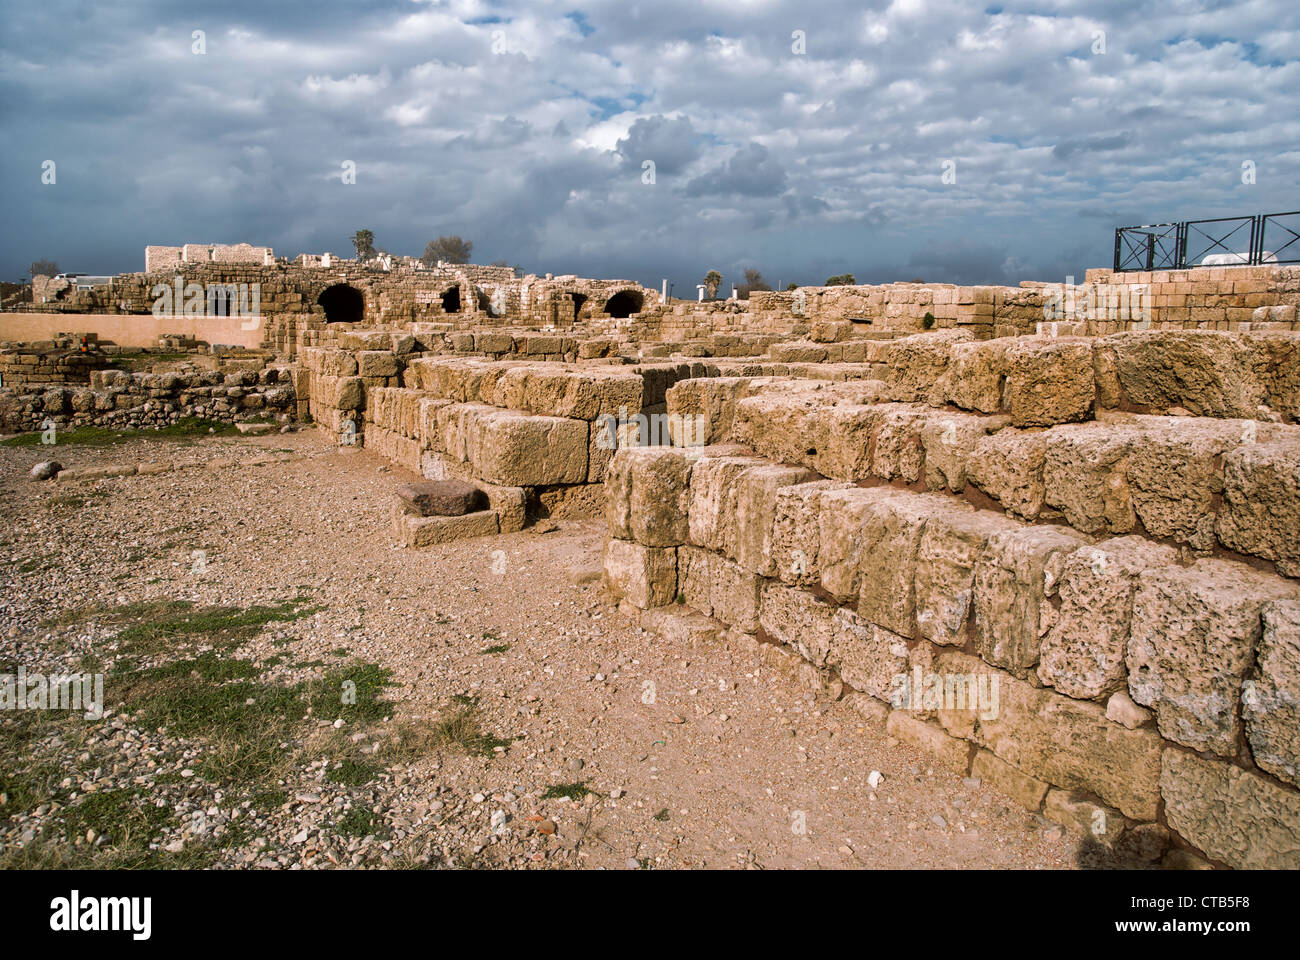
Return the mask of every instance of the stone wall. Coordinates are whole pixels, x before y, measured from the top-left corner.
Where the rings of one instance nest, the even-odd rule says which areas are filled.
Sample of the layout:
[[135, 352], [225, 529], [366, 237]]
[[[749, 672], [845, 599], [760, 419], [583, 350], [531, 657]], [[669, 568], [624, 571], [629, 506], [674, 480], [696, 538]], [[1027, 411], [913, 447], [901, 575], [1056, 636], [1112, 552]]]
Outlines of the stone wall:
[[86, 425], [138, 429], [165, 427], [187, 416], [229, 423], [266, 419], [287, 420], [296, 416], [292, 371], [284, 367], [264, 366], [257, 360], [243, 370], [166, 373], [130, 373], [114, 370], [93, 371], [88, 387], [52, 386], [38, 391], [34, 385], [0, 388], [0, 430], [11, 432], [42, 430], [53, 424], [57, 430]]
[[[1025, 806], [1081, 830], [1124, 862], [1199, 862], [1241, 867], [1300, 867], [1300, 545], [1300, 428], [1295, 421], [1294, 387], [1277, 391], [1266, 411], [1257, 405], [1273, 378], [1300, 374], [1296, 335], [1149, 332], [1070, 340], [952, 341], [947, 333], [892, 341], [881, 379], [835, 382], [745, 377], [679, 381], [667, 391], [668, 411], [701, 412], [712, 420], [709, 448], [620, 448], [606, 470], [606, 585], [643, 624], [664, 623], [664, 610], [713, 618], [736, 643], [749, 637], [808, 664], [823, 685], [952, 768], [989, 781]], [[1163, 413], [1142, 414], [1104, 407], [1099, 400], [1115, 384]]]

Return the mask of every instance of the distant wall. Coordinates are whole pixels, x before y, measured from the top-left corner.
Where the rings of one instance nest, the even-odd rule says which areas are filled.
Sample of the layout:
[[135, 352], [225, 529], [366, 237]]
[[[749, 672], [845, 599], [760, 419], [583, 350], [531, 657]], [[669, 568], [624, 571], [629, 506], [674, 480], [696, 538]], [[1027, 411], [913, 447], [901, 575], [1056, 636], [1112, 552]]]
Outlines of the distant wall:
[[[209, 343], [256, 348], [263, 342], [265, 318], [170, 316], [158, 317], [144, 314], [0, 313], [0, 341], [33, 341], [53, 339], [57, 333], [96, 333], [101, 340], [132, 347], [156, 346], [159, 336], [172, 335], [190, 336]], [[244, 323], [255, 323], [256, 329], [243, 330]]]

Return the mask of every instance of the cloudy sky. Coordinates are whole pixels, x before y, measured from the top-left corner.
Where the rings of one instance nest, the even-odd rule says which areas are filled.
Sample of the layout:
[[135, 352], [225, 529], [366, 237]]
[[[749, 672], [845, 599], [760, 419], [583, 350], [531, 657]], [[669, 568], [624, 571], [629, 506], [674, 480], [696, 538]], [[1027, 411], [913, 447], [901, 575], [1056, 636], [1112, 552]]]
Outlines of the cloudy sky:
[[[473, 241], [476, 263], [502, 259], [534, 271], [673, 282], [686, 297], [709, 267], [731, 280], [753, 265], [771, 282], [817, 283], [848, 270], [863, 282], [913, 278], [967, 283], [1057, 280], [1110, 262], [1115, 225], [1300, 209], [1300, 4], [1293, 0], [1011, 0], [989, 7], [960, 0], [782, 2], [775, 0], [441, 0], [273, 0], [70, 2], [7, 2], [0, 14], [0, 187], [6, 228], [0, 236], [0, 279], [17, 279], [37, 257], [55, 258], [64, 270], [111, 273], [142, 269], [144, 245], [243, 241], [272, 246], [279, 255], [327, 251], [351, 255], [350, 234], [369, 227], [384, 250], [417, 255], [436, 234], [458, 233]], [[54, 184], [41, 182], [45, 161], [54, 161]]]

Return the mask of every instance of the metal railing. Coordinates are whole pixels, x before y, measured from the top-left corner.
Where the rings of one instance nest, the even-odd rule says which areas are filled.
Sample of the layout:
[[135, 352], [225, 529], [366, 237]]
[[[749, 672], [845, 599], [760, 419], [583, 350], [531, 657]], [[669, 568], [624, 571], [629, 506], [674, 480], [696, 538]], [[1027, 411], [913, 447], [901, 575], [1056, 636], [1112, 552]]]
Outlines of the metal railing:
[[1300, 211], [1241, 217], [1228, 217], [1116, 228], [1113, 270], [1117, 272], [1183, 269], [1199, 266], [1225, 266], [1300, 263]]

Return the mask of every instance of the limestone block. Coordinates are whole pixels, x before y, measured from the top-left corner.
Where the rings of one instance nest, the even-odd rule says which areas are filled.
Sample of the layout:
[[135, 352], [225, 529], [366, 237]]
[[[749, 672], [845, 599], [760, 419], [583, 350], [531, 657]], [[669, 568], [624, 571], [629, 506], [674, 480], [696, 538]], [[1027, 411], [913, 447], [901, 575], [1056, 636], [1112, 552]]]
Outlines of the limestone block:
[[399, 505], [396, 509], [395, 521], [401, 541], [407, 547], [424, 547], [469, 538], [496, 535], [499, 531], [497, 515], [494, 511], [484, 510], [460, 516], [433, 516], [425, 517], [405, 513]]
[[468, 423], [467, 454], [477, 473], [486, 482], [509, 486], [523, 486], [585, 483], [587, 477], [588, 423], [568, 418], [540, 416], [495, 410], [490, 414], [471, 417]]
[[1165, 816], [1170, 827], [1206, 854], [1237, 869], [1300, 869], [1300, 793], [1278, 786], [1261, 777], [1224, 762], [1204, 759], [1185, 751], [1171, 748], [1165, 751], [1160, 787], [1165, 803]]
[[1007, 351], [1006, 397], [1008, 410], [1015, 426], [1045, 426], [1087, 419], [1091, 416], [1095, 395], [1091, 340], [1083, 339], [1026, 337], [1016, 339]]
[[650, 547], [628, 541], [610, 538], [606, 541], [603, 556], [603, 581], [606, 588], [615, 599], [625, 599], [642, 609], [669, 604], [675, 599], [677, 591], [677, 562], [675, 549]]
[[483, 483], [478, 483], [479, 487], [487, 497], [489, 508], [498, 515], [500, 533], [516, 532], [523, 529], [526, 521], [526, 492], [522, 487], [502, 486]]
[[1215, 545], [1215, 508], [1218, 497], [1223, 491], [1223, 455], [1242, 443], [1243, 421], [1221, 422], [1187, 418], [1139, 417], [1142, 432], [1135, 440], [1128, 459], [1128, 479], [1133, 508], [1150, 536], [1185, 542], [1197, 549], [1208, 550]]
[[1050, 789], [1046, 796], [1043, 812], [1045, 818], [1074, 830], [1105, 846], [1113, 848], [1125, 832], [1126, 821], [1120, 812], [1110, 807], [1096, 803], [1072, 791]]
[[898, 404], [879, 406], [871, 473], [884, 480], [900, 479], [912, 484], [921, 479], [925, 453], [921, 435], [929, 414], [919, 408]]
[[761, 591], [760, 627], [776, 641], [795, 650], [816, 667], [826, 667], [832, 648], [836, 607], [816, 598], [805, 590], [769, 582]]
[[888, 734], [921, 750], [952, 771], [965, 774], [969, 766], [970, 748], [968, 744], [949, 735], [940, 727], [913, 716], [903, 710], [895, 710], [889, 714], [886, 726]]
[[[776, 570], [773, 554], [773, 536], [777, 494], [783, 488], [817, 479], [817, 474], [807, 468], [772, 464], [764, 464], [746, 469], [735, 480], [734, 537], [727, 539], [728, 554], [748, 572], [768, 577], [775, 576]], [[686, 501], [679, 513], [685, 526]]]
[[360, 377], [390, 377], [397, 376], [400, 371], [401, 366], [395, 355], [390, 351], [380, 350], [361, 350], [356, 353], [357, 371]]
[[818, 566], [819, 536], [818, 516], [821, 494], [826, 491], [847, 489], [849, 485], [840, 481], [823, 480], [781, 487], [776, 491], [772, 537], [772, 559], [776, 575], [782, 582], [793, 585], [808, 586], [821, 582]]
[[971, 456], [982, 438], [1004, 426], [1007, 421], [1002, 417], [982, 417], [965, 414], [930, 416], [921, 429], [921, 440], [924, 452], [924, 474], [927, 488], [934, 490], [950, 489], [956, 493], [962, 493], [968, 480]]
[[905, 638], [867, 620], [847, 609], [839, 608], [832, 617], [832, 630], [828, 662], [838, 667], [842, 680], [853, 688], [888, 703], [898, 686], [897, 678], [906, 673], [908, 666], [908, 646]]
[[607, 470], [605, 485], [607, 518], [612, 536], [658, 547], [675, 546], [685, 543], [689, 534], [689, 510], [692, 500], [690, 482], [694, 460], [677, 448], [653, 447], [644, 448], [628, 447], [616, 452]]
[[1269, 603], [1263, 608], [1262, 629], [1255, 666], [1245, 684], [1242, 696], [1242, 715], [1254, 759], [1260, 767], [1292, 785], [1300, 787], [1300, 644], [1300, 602], [1292, 600]]
[[1217, 535], [1224, 545], [1239, 552], [1276, 561], [1280, 572], [1288, 576], [1300, 576], [1300, 440], [1243, 445], [1225, 455], [1223, 502], [1217, 521]]
[[963, 645], [968, 637], [973, 609], [975, 568], [982, 555], [988, 538], [995, 533], [1007, 533], [1019, 529], [1014, 522], [990, 511], [979, 511], [953, 503], [948, 508], [934, 511], [927, 520], [917, 548], [915, 580], [915, 617], [919, 636], [939, 645]]
[[395, 492], [407, 512], [420, 516], [458, 516], [473, 512], [480, 508], [486, 498], [478, 488], [462, 481], [447, 480], [399, 484]]
[[986, 494], [995, 499], [1009, 512], [1027, 519], [1035, 519], [1042, 509], [1045, 495], [1044, 471], [1047, 443], [1047, 434], [1025, 432], [1013, 429], [1003, 429], [991, 435], [978, 438], [966, 461], [966, 472], [971, 482]]
[[1058, 616], [1041, 645], [1037, 675], [1041, 681], [1067, 695], [1082, 699], [1094, 699], [1123, 686], [1127, 673], [1125, 661], [1133, 610], [1133, 598], [1142, 574], [1177, 562], [1177, 551], [1131, 535], [1081, 547], [1064, 558], [1058, 580], [1061, 602]]
[[995, 708], [990, 710], [968, 704], [965, 710], [940, 710], [939, 721], [952, 734], [968, 738], [1031, 777], [1062, 788], [1090, 792], [1135, 820], [1154, 820], [1157, 812], [1162, 740], [1154, 729], [1129, 730], [1108, 720], [1100, 704], [1075, 700], [1033, 686], [966, 654], [946, 652], [937, 657], [934, 668], [940, 675], [966, 677], [968, 690], [983, 683], [993, 695]]
[[971, 776], [988, 783], [1017, 802], [1026, 809], [1035, 812], [1039, 810], [1049, 788], [1047, 784], [1030, 777], [986, 750], [978, 750], [972, 762]]
[[991, 414], [1002, 410], [1004, 386], [1007, 369], [1007, 339], [953, 344], [950, 365], [939, 383], [943, 399], [962, 409]]
[[1300, 598], [1300, 587], [1274, 576], [1263, 574], [1239, 563], [1204, 559], [1188, 568], [1172, 567], [1143, 573], [1133, 603], [1132, 629], [1127, 658], [1130, 694], [1137, 703], [1153, 708], [1161, 734], [1169, 740], [1225, 757], [1235, 756], [1241, 732], [1238, 702], [1262, 632], [1261, 613], [1269, 600]]
[[979, 655], [987, 662], [1019, 674], [1038, 663], [1042, 639], [1055, 621], [1055, 609], [1049, 600], [1057, 595], [1059, 582], [1068, 556], [1082, 545], [1083, 537], [1065, 527], [1037, 526], [998, 531], [991, 534], [975, 569], [973, 638]]
[[1128, 477], [1129, 456], [1142, 434], [1136, 426], [1093, 423], [1084, 425], [1060, 427], [1048, 432], [1044, 468], [1045, 503], [1062, 511], [1071, 526], [1085, 533], [1109, 532], [1120, 535], [1135, 530], [1136, 520]]
[[734, 528], [736, 509], [736, 481], [746, 469], [762, 465], [763, 461], [756, 458], [728, 456], [724, 457], [703, 457], [697, 460], [691, 474], [689, 518], [689, 539], [692, 544], [721, 552], [735, 542]]
[[1115, 373], [1122, 393], [1130, 403], [1159, 413], [1180, 406], [1197, 416], [1224, 417], [1250, 417], [1255, 415], [1262, 400], [1262, 389], [1251, 373], [1249, 357], [1242, 350], [1238, 336], [1231, 333], [1207, 330], [1159, 331], [1130, 331], [1106, 337], [1095, 346], [1113, 353]]
[[761, 605], [761, 579], [744, 571], [733, 561], [721, 555], [689, 546], [678, 548], [681, 556], [681, 591], [686, 604], [744, 633], [752, 633], [758, 630]]

